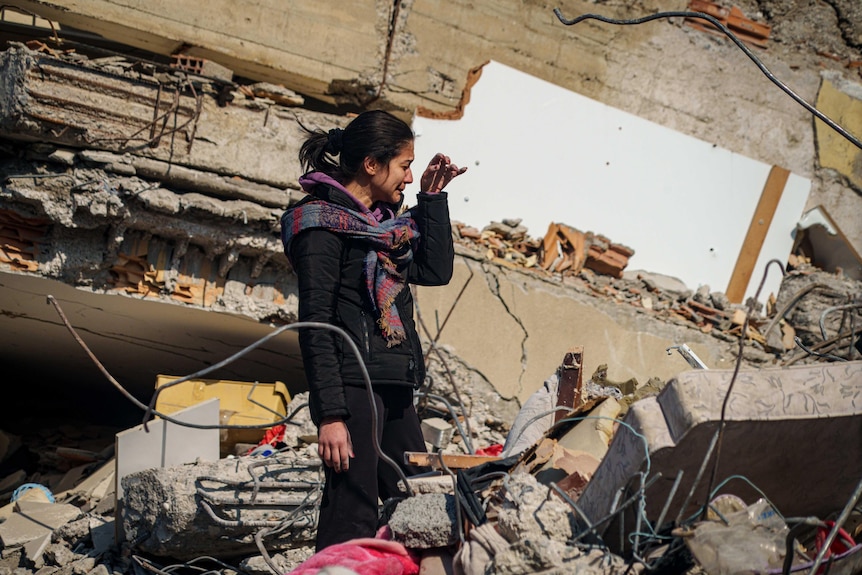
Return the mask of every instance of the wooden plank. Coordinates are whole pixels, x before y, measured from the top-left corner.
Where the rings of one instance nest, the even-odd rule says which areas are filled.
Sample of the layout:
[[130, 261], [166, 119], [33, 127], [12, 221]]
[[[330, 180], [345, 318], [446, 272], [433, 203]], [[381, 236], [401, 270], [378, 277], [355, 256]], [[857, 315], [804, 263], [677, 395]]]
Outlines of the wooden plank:
[[548, 269], [557, 258], [557, 244], [559, 240], [557, 235], [558, 225], [552, 222], [549, 227], [543, 239], [541, 268]]
[[461, 469], [473, 467], [491, 461], [501, 460], [501, 457], [495, 456], [461, 455], [405, 451], [404, 456], [405, 464], [418, 466], [431, 467], [434, 469], [443, 469], [443, 465], [441, 465], [441, 457], [444, 464], [450, 469]]
[[726, 295], [731, 303], [742, 303], [745, 293], [753, 274], [760, 252], [789, 177], [790, 171], [778, 166], [773, 165], [752, 218], [726, 291]]

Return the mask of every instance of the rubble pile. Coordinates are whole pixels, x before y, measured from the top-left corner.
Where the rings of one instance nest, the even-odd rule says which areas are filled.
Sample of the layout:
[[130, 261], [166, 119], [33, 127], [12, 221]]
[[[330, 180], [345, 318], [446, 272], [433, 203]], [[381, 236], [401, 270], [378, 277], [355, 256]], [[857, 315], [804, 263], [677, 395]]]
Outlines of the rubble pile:
[[[785, 506], [764, 503], [757, 492], [736, 486], [714, 504], [735, 532], [716, 534], [715, 518], [695, 521], [697, 506], [688, 509], [690, 520], [675, 512], [674, 534], [657, 517], [671, 487], [672, 471], [693, 479], [701, 460], [687, 463], [685, 475], [679, 462], [666, 460], [667, 439], [662, 439], [642, 464], [667, 467], [659, 492], [619, 456], [643, 452], [643, 438], [684, 438], [684, 432], [649, 431], [649, 427], [686, 407], [661, 408], [661, 403], [680, 396], [680, 381], [611, 382], [601, 367], [584, 382], [581, 407], [561, 422], [551, 417], [536, 418], [548, 405], [533, 411], [501, 401], [475, 383], [445, 348], [429, 364], [430, 386], [416, 393], [430, 454], [469, 458], [414, 484], [416, 494], [393, 508], [390, 538], [417, 553], [417, 560], [451, 562], [465, 573], [512, 573], [575, 568], [589, 572], [621, 573], [632, 567], [680, 565], [678, 572], [761, 560], [773, 567], [787, 556], [779, 549], [766, 558], [749, 552], [731, 559], [709, 555], [726, 537], [745, 538], [744, 530], [757, 529], [763, 515], [787, 513]], [[234, 456], [212, 463], [199, 462], [135, 473], [123, 478], [124, 505], [116, 503], [113, 429], [67, 426], [34, 438], [3, 434], [4, 500], [0, 537], [6, 567], [43, 573], [125, 573], [137, 569], [165, 569], [167, 565], [205, 564], [224, 572], [287, 573], [312, 558], [315, 508], [320, 482], [314, 430], [303, 393], [291, 400], [292, 421], [266, 435], [274, 454], [268, 457], [248, 455], [256, 445], [237, 444]], [[776, 384], [793, 368], [813, 368], [801, 378], [810, 386], [826, 380], [836, 385], [783, 391], [790, 404], [817, 395], [818, 410], [830, 409], [824, 392], [858, 396], [862, 375], [858, 348], [848, 336], [861, 328], [844, 314], [862, 291], [858, 282], [796, 262], [766, 315], [749, 324], [764, 336], [746, 338], [745, 345], [766, 350], [772, 331], [791, 331], [802, 345], [772, 359], [783, 367], [764, 368], [762, 376]], [[815, 422], [849, 424], [851, 429], [806, 430], [800, 419], [813, 416], [805, 407], [794, 416], [800, 434], [765, 432], [761, 435], [802, 444], [808, 436], [838, 442], [852, 432], [856, 403], [844, 403], [845, 414], [813, 415]], [[628, 505], [642, 505], [648, 517], [622, 519], [597, 508], [622, 495], [596, 494], [597, 485], [613, 486], [615, 481], [625, 488]], [[720, 379], [696, 382], [683, 389], [711, 390], [714, 419], [729, 373], [696, 369], [692, 373]], [[862, 518], [854, 511], [844, 521], [845, 544], [839, 556], [856, 562], [859, 546], [845, 542], [862, 537]], [[608, 534], [633, 527], [638, 520], [651, 525], [637, 552]], [[770, 390], [745, 372], [736, 392], [749, 405], [762, 407], [768, 401], [744, 390]], [[800, 514], [817, 514], [816, 526], [835, 519], [841, 505], [833, 499]], [[482, 474], [492, 481], [471, 479], [472, 495], [455, 486], [448, 472]], [[799, 532], [800, 560], [815, 561], [813, 534]], [[841, 496], [857, 475], [852, 467], [862, 460], [850, 452], [850, 468], [834, 476], [845, 478]], [[787, 537], [792, 526], [771, 520], [772, 540]], [[688, 297], [721, 305], [721, 297], [701, 289]], [[702, 456], [710, 450], [702, 440], [684, 451]], [[731, 495], [744, 497], [724, 513], [719, 503]], [[617, 461], [621, 467], [609, 477], [609, 461]], [[481, 508], [476, 524], [463, 520]], [[842, 372], [822, 371], [821, 366], [843, 368]], [[551, 387], [549, 401], [555, 398], [559, 387]], [[663, 544], [666, 537], [676, 537], [670, 546]], [[829, 469], [821, 457], [816, 466]], [[699, 418], [679, 412], [691, 422]], [[416, 497], [430, 493], [434, 501]], [[599, 531], [597, 517], [607, 523]]]
[[[738, 341], [747, 317], [746, 341], [749, 345], [746, 360], [761, 364], [805, 361], [811, 355], [801, 350], [796, 342], [795, 324], [801, 323], [799, 337], [805, 345], [817, 345], [816, 339], [821, 339], [820, 318], [804, 313], [810, 307], [821, 313], [827, 308], [858, 303], [856, 299], [862, 291], [862, 282], [843, 275], [826, 272], [810, 264], [804, 256], [793, 255], [789, 260], [780, 292], [771, 296], [766, 308], [757, 303], [750, 316], [747, 303], [731, 303], [723, 292], [712, 290], [707, 284], [692, 290], [677, 280], [643, 271], [631, 273], [623, 271], [633, 250], [591, 232], [584, 233], [564, 224], [552, 223], [544, 239], [531, 238], [519, 219], [507, 219], [502, 222], [492, 222], [480, 231], [460, 222], [454, 222], [454, 234], [463, 254], [518, 270], [617, 302], [641, 309], [656, 319], [687, 325], [694, 325], [703, 332], [725, 341]], [[829, 313], [824, 324], [834, 333], [850, 317], [845, 313]], [[844, 340], [845, 355], [850, 352]]]
[[[698, 492], [688, 508], [681, 502], [708, 448], [698, 430], [662, 432], [652, 426], [673, 424], [674, 416], [690, 423], [715, 421], [731, 373], [698, 369], [645, 393], [639, 386], [608, 382], [601, 368], [584, 383], [583, 403], [563, 419], [529, 417], [528, 424], [541, 423], [531, 436], [523, 431], [524, 414], [493, 429], [483, 424], [494, 420], [441, 412], [423, 422], [431, 425], [429, 451], [441, 457], [466, 453], [471, 461], [411, 480], [415, 495], [389, 504], [386, 536], [413, 555], [418, 566], [432, 561], [453, 566], [461, 573], [520, 573], [542, 571], [616, 573], [673, 568], [673, 572], [720, 572], [735, 565], [763, 564], [777, 570], [788, 556], [775, 542], [788, 539], [792, 527], [783, 517], [817, 515], [808, 532], [796, 527], [797, 562], [810, 566], [816, 559], [816, 525], [822, 540], [841, 508], [862, 457], [853, 452], [827, 460], [821, 453], [815, 467], [829, 476], [843, 477], [841, 487], [815, 498], [788, 491], [759, 474], [776, 472], [745, 461], [745, 449], [730, 446], [735, 462], [767, 489], [770, 499], [742, 484], [722, 489], [705, 519], [697, 515], [704, 496]], [[0, 531], [4, 566], [31, 572], [98, 574], [168, 569], [198, 564], [223, 573], [298, 573], [313, 556], [314, 524], [321, 480], [313, 428], [301, 394], [291, 400], [292, 421], [266, 436], [274, 450], [270, 456], [249, 455], [255, 445], [237, 444], [235, 455], [210, 463], [200, 461], [133, 473], [122, 478], [124, 501], [116, 502], [113, 446], [105, 430], [68, 427], [64, 436], [43, 437], [41, 471], [55, 464], [54, 472], [11, 473], [4, 482], [17, 487], [4, 510]], [[777, 425], [792, 412], [796, 432], [764, 432], [752, 451], [759, 455], [762, 441], [803, 443], [806, 436], [837, 441], [858, 425], [858, 406], [820, 397], [817, 403], [835, 417], [811, 414], [804, 399], [820, 381], [837, 381], [819, 394], [860, 393], [862, 362], [826, 362], [815, 355], [807, 365], [742, 372], [735, 394], [746, 400], [730, 411], [735, 425], [754, 425], [761, 416]], [[849, 284], [845, 279], [812, 273], [789, 276], [788, 291], [775, 302], [787, 309], [782, 320], [798, 321], [798, 333], [816, 332], [824, 310], [831, 310]], [[836, 558], [852, 566], [860, 561], [856, 540], [862, 535], [862, 517], [851, 508], [844, 520]], [[4, 466], [25, 465], [32, 471], [39, 457], [21, 447], [22, 439], [6, 433]], [[738, 545], [732, 557], [714, 553], [730, 540], [748, 541], [752, 530], [769, 540], [753, 549]], [[771, 392], [763, 381], [782, 386], [788, 404], [764, 408]], [[534, 438], [504, 452], [487, 449], [495, 442], [511, 444], [527, 435]], [[695, 415], [683, 400], [689, 394], [712, 414]], [[616, 540], [621, 529], [639, 533], [639, 541]], [[681, 455], [669, 455], [669, 437], [680, 444]], [[831, 461], [846, 467], [844, 476], [830, 470]], [[815, 502], [815, 507], [793, 507], [793, 500]], [[792, 296], [802, 291], [819, 295], [808, 300]], [[748, 441], [735, 431], [725, 441]], [[470, 443], [464, 436], [468, 419], [472, 423]], [[687, 479], [673, 489], [674, 473]], [[810, 464], [794, 472], [804, 476]], [[617, 484], [625, 495], [612, 495]], [[668, 513], [665, 500], [676, 502]], [[805, 369], [794, 376], [788, 369]]]
[[[312, 553], [322, 477], [315, 436], [302, 393], [291, 398], [290, 421], [268, 430], [261, 444], [238, 444], [230, 456], [123, 473], [114, 454], [116, 430], [68, 426], [27, 437], [0, 432], [0, 574], [79, 575], [169, 573], [182, 569], [230, 574], [313, 573], [328, 560], [352, 570], [363, 561], [392, 559], [389, 572], [483, 574], [547, 573], [716, 572], [814, 570], [824, 561], [842, 574], [862, 571], [859, 422], [862, 417], [862, 327], [857, 320], [862, 283], [817, 269], [793, 256], [779, 293], [762, 309], [748, 302], [736, 305], [707, 285], [691, 290], [670, 278], [624, 271], [634, 250], [599, 234], [553, 222], [542, 239], [531, 238], [519, 219], [506, 219], [479, 230], [458, 222], [454, 228], [459, 254], [635, 308], [657, 320], [692, 326], [726, 342], [741, 342], [739, 361], [763, 371], [691, 370], [671, 381], [611, 382], [601, 367], [563, 398], [562, 366], [524, 406], [502, 399], [452, 353], [427, 342], [428, 382], [416, 395], [432, 473], [406, 481], [413, 495], [382, 503], [380, 539], [355, 544], [349, 566]], [[293, 319], [282, 304], [292, 290], [275, 280], [258, 290], [258, 278], [287, 277], [275, 228], [279, 212], [297, 198], [294, 173], [256, 161], [254, 174], [237, 174], [224, 164], [235, 155], [277, 156], [282, 150], [259, 150], [295, 139], [297, 115], [278, 106], [301, 106], [302, 97], [271, 83], [239, 86], [213, 68], [176, 70], [117, 57], [91, 58], [33, 43], [14, 46], [1, 63], [35, 93], [72, 74], [79, 82], [113, 86], [122, 102], [133, 91], [154, 101], [128, 110], [143, 126], [135, 137], [117, 138], [128, 121], [103, 102], [97, 122], [80, 107], [39, 102], [41, 117], [18, 114], [8, 127], [27, 143], [4, 143], [5, 194], [28, 207], [27, 217], [13, 210], [0, 210], [5, 242], [0, 261], [20, 273], [39, 271], [40, 242], [53, 222], [65, 230], [93, 230], [87, 256], [74, 256], [68, 240], [44, 274], [142, 297], [164, 297], [209, 308], [227, 308], [286, 323]], [[243, 272], [240, 291], [181, 272], [180, 259], [194, 256], [224, 280]], [[215, 130], [202, 120], [208, 115], [229, 118], [233, 130]], [[149, 263], [174, 259], [172, 274]], [[221, 138], [227, 131], [245, 135], [241, 143]]]

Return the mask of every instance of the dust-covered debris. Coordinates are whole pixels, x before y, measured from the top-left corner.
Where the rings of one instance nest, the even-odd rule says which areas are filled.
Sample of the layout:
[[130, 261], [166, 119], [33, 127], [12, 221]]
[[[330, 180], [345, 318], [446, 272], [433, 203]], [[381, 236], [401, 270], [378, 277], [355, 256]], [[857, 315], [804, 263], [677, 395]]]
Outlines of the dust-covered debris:
[[441, 493], [418, 494], [399, 502], [388, 521], [392, 535], [392, 539], [403, 544], [408, 548], [421, 549], [426, 549], [449, 546], [457, 542], [458, 538], [456, 531], [457, 519], [453, 495]]

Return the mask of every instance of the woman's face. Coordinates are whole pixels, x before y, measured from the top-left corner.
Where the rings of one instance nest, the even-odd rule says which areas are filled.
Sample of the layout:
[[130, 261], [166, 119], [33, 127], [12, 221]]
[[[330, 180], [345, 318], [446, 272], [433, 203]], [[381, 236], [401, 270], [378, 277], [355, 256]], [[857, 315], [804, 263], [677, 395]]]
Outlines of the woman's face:
[[392, 204], [398, 204], [402, 199], [404, 190], [413, 180], [411, 165], [414, 159], [414, 144], [412, 140], [402, 146], [400, 151], [388, 164], [379, 166], [375, 173], [371, 178], [372, 203], [382, 201]]

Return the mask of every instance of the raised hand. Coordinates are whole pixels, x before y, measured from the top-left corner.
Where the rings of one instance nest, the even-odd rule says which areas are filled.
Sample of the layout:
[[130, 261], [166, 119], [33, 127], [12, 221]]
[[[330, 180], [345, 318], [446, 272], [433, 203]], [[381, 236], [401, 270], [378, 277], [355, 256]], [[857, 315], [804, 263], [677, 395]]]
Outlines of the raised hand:
[[430, 193], [438, 193], [444, 189], [453, 178], [464, 173], [468, 168], [459, 168], [451, 162], [449, 157], [441, 153], [437, 153], [429, 163], [420, 180], [420, 191]]

